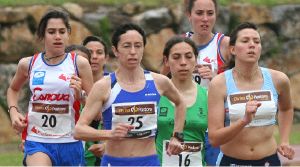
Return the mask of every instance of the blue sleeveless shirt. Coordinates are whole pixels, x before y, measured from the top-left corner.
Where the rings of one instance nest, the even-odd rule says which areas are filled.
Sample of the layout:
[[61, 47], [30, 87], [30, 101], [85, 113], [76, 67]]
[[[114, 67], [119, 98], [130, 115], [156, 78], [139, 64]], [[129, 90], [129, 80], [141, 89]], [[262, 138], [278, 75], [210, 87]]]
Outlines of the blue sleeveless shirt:
[[156, 87], [152, 76], [149, 71], [144, 71], [146, 81], [145, 86], [143, 89], [136, 92], [129, 92], [121, 88], [117, 81], [115, 72], [110, 74], [111, 80], [111, 93], [108, 101], [104, 104], [103, 109], [103, 119], [104, 129], [109, 130], [113, 129], [119, 123], [132, 124], [135, 128], [130, 131], [127, 136], [129, 138], [144, 138], [151, 137], [155, 136], [157, 129], [157, 112], [158, 104], [160, 99], [160, 95]]

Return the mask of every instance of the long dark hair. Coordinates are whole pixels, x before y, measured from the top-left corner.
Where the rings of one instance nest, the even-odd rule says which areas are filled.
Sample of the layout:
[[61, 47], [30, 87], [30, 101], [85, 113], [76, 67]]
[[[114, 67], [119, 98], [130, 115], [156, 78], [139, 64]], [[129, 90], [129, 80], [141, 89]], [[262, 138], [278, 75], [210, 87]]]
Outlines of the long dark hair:
[[184, 42], [188, 44], [192, 47], [193, 51], [194, 54], [197, 59], [198, 53], [197, 47], [196, 45], [190, 38], [182, 36], [176, 35], [178, 36], [175, 36], [168, 40], [165, 45], [163, 52], [163, 55], [166, 56], [167, 60], [169, 57], [170, 51], [173, 46], [179, 43]]
[[[190, 15], [191, 13], [191, 12], [194, 6], [194, 4], [196, 0], [185, 0], [185, 12], [189, 13]], [[218, 13], [218, 4], [216, 0], [212, 0], [213, 4], [214, 2], [215, 12]]]
[[49, 20], [53, 18], [57, 18], [62, 19], [69, 33], [71, 33], [71, 27], [69, 23], [69, 17], [68, 13], [62, 10], [58, 9], [51, 9], [43, 15], [39, 23], [37, 30], [37, 36], [39, 40], [43, 40], [45, 36], [45, 33], [47, 25]]
[[[243, 22], [233, 29], [230, 35], [229, 47], [230, 46], [235, 46], [237, 38], [238, 38], [238, 34], [241, 30], [246, 29], [252, 29], [257, 31], [258, 28], [257, 27], [254, 23], [247, 22]], [[231, 54], [230, 56], [230, 60], [228, 62], [224, 67], [226, 69], [232, 69], [235, 65], [235, 55]]]

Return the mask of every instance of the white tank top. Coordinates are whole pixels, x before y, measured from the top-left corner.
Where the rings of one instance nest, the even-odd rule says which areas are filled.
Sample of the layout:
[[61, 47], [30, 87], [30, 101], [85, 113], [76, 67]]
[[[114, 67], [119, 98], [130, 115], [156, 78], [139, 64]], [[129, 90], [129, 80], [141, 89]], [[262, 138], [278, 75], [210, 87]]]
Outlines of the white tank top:
[[28, 120], [27, 135], [26, 140], [51, 143], [65, 143], [78, 141], [73, 138], [73, 132], [76, 120], [75, 117], [79, 112], [79, 108], [74, 108], [75, 99], [74, 98], [74, 90], [69, 87], [70, 79], [73, 74], [77, 75], [76, 58], [75, 54], [68, 53], [64, 60], [60, 63], [55, 65], [48, 65], [44, 59], [44, 53], [40, 53], [32, 57], [33, 58], [30, 63], [30, 81], [29, 83], [32, 95], [30, 100], [27, 118]]
[[[205, 45], [201, 46], [198, 46], [198, 51], [197, 64], [199, 64], [206, 65], [210, 67], [213, 73], [213, 77], [222, 72], [224, 71], [221, 68], [225, 62], [221, 54], [220, 49], [221, 40], [223, 39], [224, 35], [225, 34], [217, 33], [216, 33], [209, 43]], [[202, 79], [198, 73], [199, 72], [195, 72], [193, 75], [195, 81], [202, 86], [206, 87], [207, 88], [210, 81], [207, 79]], [[191, 35], [189, 34], [185, 34], [189, 37], [191, 37]]]

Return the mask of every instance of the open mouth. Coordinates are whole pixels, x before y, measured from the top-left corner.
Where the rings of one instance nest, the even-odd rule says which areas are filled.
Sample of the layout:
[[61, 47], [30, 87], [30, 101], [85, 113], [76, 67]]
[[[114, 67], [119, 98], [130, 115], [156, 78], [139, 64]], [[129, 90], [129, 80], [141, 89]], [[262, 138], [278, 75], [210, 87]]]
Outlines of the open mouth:
[[209, 26], [207, 25], [201, 25], [200, 27], [204, 29], [208, 29]]
[[60, 47], [64, 44], [60, 42], [53, 43], [54, 45], [55, 46]]
[[190, 71], [188, 70], [180, 70], [177, 72], [182, 73], [188, 73]]
[[128, 62], [137, 62], [137, 59], [128, 59]]
[[246, 54], [250, 55], [255, 55], [255, 52], [253, 51], [251, 51]]

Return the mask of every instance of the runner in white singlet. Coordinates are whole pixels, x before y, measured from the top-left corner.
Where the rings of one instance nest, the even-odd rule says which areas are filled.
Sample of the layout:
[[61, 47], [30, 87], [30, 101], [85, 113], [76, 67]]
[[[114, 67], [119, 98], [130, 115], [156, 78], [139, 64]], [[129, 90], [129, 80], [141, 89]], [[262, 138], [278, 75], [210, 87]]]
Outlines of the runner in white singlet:
[[[65, 46], [67, 45], [71, 28], [68, 22], [68, 16], [65, 12], [58, 10], [50, 10], [42, 17], [37, 30], [37, 37], [45, 43], [44, 51], [31, 57], [22, 58], [18, 65], [17, 71], [13, 79], [7, 92], [7, 99], [13, 128], [19, 132], [23, 132], [22, 136], [25, 141], [24, 158], [24, 165], [52, 166], [61, 166], [65, 165], [72, 166], [78, 166], [85, 165], [82, 143], [73, 138], [73, 133], [76, 122], [78, 120], [80, 103], [79, 103], [81, 87], [89, 94], [92, 84], [92, 76], [90, 67], [87, 60], [75, 54], [65, 53]], [[32, 95], [29, 102], [28, 113], [26, 117], [21, 114], [20, 109], [17, 104], [20, 91], [22, 87], [28, 80]]]

